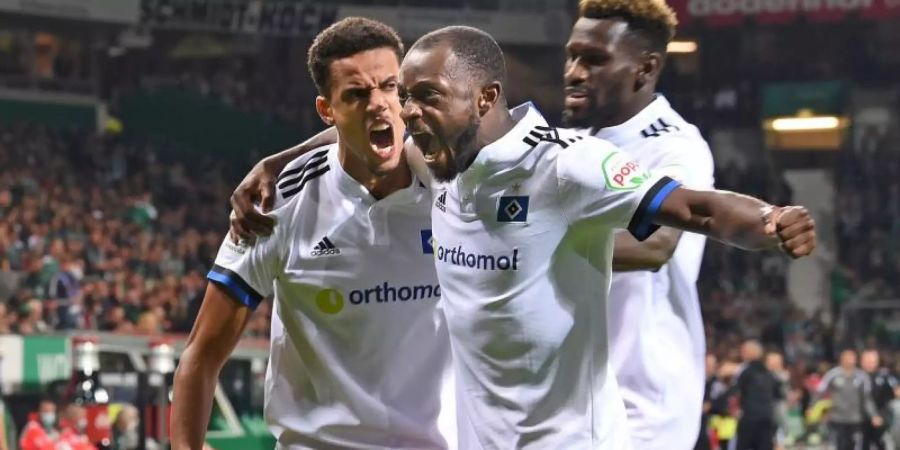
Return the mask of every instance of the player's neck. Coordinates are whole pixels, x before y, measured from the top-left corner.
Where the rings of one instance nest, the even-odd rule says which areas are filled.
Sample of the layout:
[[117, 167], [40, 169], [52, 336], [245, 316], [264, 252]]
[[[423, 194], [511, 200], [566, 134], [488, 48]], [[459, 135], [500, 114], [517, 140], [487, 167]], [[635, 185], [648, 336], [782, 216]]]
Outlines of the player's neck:
[[412, 182], [412, 174], [404, 156], [396, 168], [386, 173], [377, 174], [372, 172], [365, 163], [352, 156], [351, 151], [343, 146], [339, 146], [339, 161], [342, 167], [347, 174], [363, 186], [376, 200], [380, 200], [397, 191], [408, 187]]
[[506, 106], [494, 108], [487, 114], [483, 118], [476, 137], [476, 143], [479, 150], [489, 145], [503, 137], [515, 127], [516, 123]]
[[656, 98], [653, 89], [645, 92], [643, 91], [636, 94], [632, 101], [627, 104], [623, 104], [618, 113], [605, 123], [596, 123], [591, 131], [595, 133], [601, 129], [622, 125], [636, 116], [648, 107]]

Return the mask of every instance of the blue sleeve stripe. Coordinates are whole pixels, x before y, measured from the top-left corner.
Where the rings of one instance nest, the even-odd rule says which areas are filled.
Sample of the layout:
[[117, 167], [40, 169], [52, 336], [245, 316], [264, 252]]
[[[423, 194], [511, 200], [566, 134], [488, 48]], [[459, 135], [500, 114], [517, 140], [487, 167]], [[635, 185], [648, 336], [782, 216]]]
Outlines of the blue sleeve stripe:
[[653, 221], [658, 213], [663, 201], [677, 188], [681, 185], [679, 182], [668, 177], [663, 177], [646, 193], [630, 223], [628, 229], [634, 237], [640, 241], [643, 241], [652, 235], [659, 227]]
[[228, 293], [236, 300], [252, 309], [256, 309], [264, 297], [251, 287], [236, 273], [226, 268], [216, 265], [215, 264], [207, 275], [207, 278], [225, 288]]

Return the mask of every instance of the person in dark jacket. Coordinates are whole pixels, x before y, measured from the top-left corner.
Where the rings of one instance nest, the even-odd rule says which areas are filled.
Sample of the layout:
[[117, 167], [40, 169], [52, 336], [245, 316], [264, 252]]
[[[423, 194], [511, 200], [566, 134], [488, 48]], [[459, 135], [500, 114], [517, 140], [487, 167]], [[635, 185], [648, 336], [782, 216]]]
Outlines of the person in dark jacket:
[[736, 450], [773, 450], [777, 426], [775, 418], [776, 404], [781, 395], [780, 384], [774, 375], [768, 370], [763, 361], [763, 350], [761, 344], [755, 340], [748, 340], [741, 346], [741, 356], [744, 364], [740, 371], [733, 389], [739, 396], [740, 400], [741, 414], [738, 424]]
[[[870, 349], [863, 352], [860, 358], [861, 367], [869, 378], [871, 389], [871, 395], [877, 414], [882, 418], [890, 417], [889, 406], [894, 397], [894, 391], [898, 384], [897, 378], [891, 374], [888, 369], [880, 366], [879, 354], [877, 350]], [[869, 450], [873, 449], [883, 450], [887, 449], [884, 437], [887, 426], [883, 419], [877, 427], [871, 417], [863, 424], [863, 450]]]

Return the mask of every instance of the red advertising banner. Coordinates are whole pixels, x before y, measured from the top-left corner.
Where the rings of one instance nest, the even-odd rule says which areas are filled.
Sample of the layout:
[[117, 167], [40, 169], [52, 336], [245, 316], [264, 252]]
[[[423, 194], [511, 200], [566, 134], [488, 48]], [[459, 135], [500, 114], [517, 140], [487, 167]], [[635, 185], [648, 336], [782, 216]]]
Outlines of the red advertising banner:
[[757, 23], [768, 24], [788, 23], [801, 17], [812, 22], [831, 22], [840, 21], [850, 14], [869, 19], [900, 18], [900, 0], [667, 0], [676, 11], [680, 22], [685, 25], [699, 21], [714, 26], [732, 26], [740, 24], [749, 19]]

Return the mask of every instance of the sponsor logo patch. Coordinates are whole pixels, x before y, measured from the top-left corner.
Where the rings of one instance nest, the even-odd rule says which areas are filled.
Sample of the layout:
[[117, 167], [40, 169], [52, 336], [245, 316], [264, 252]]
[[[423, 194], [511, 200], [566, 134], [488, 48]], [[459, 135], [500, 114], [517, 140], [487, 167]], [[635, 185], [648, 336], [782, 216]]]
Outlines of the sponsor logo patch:
[[603, 173], [606, 181], [607, 187], [612, 190], [632, 190], [637, 188], [650, 179], [650, 172], [641, 168], [638, 163], [623, 153], [619, 152], [611, 153], [603, 162], [602, 167]]

